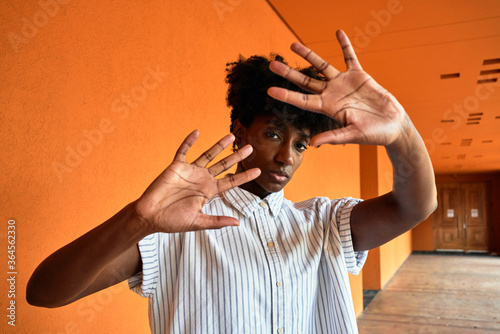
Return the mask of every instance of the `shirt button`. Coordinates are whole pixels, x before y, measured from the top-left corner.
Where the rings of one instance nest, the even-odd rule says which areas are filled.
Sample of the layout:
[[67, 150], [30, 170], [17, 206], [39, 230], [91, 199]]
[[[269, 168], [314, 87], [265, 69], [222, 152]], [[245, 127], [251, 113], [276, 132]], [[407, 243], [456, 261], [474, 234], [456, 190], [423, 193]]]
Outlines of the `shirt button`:
[[282, 334], [284, 332], [283, 328], [280, 328], [276, 331], [280, 334]]
[[279, 287], [280, 287], [284, 284], [280, 281], [279, 281], [275, 284]]
[[271, 241], [267, 243], [267, 245], [269, 248], [273, 248], [274, 247], [274, 243]]
[[262, 207], [265, 207], [266, 205], [266, 204], [263, 200], [262, 203], [261, 201], [259, 205]]

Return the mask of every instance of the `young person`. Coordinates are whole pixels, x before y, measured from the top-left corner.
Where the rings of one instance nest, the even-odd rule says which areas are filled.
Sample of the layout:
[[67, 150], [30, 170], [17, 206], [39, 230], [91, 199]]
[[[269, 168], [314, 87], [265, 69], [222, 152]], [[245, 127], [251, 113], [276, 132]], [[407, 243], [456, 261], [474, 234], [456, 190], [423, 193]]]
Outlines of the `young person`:
[[[347, 72], [340, 72], [302, 44], [293, 44], [291, 48], [318, 70], [321, 76], [305, 70], [310, 76], [293, 69], [281, 62], [254, 57], [231, 64], [228, 73], [228, 104], [232, 109], [231, 134], [222, 139], [192, 163], [186, 162], [185, 155], [198, 136], [197, 130], [190, 134], [181, 145], [172, 163], [148, 188], [142, 196], [104, 223], [53, 254], [39, 265], [28, 284], [27, 297], [30, 304], [47, 307], [62, 306], [126, 279], [134, 290], [150, 299], [150, 322], [153, 333], [356, 333], [357, 329], [349, 287], [347, 272], [358, 273], [366, 258], [367, 250], [378, 246], [405, 232], [426, 218], [436, 208], [436, 193], [432, 167], [423, 142], [408, 116], [397, 100], [362, 70], [347, 36], [340, 30], [337, 37], [345, 57]], [[353, 143], [385, 146], [394, 170], [394, 187], [390, 193], [364, 202], [347, 197], [340, 199], [314, 198], [296, 204], [283, 198], [283, 189], [300, 165], [306, 147], [327, 144]], [[239, 150], [207, 169], [208, 163], [233, 142]], [[237, 163], [236, 173], [221, 179], [214, 178]]]

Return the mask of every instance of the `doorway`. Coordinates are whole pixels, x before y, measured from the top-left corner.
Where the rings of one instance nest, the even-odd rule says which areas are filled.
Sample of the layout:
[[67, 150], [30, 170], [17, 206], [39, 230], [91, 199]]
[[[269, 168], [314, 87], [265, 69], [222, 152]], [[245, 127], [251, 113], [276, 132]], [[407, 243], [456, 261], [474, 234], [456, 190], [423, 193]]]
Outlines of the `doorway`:
[[484, 252], [488, 251], [488, 215], [487, 211], [488, 195], [486, 183], [437, 183], [438, 195], [438, 207], [435, 213], [434, 226], [434, 236], [435, 248], [439, 250], [480, 251]]

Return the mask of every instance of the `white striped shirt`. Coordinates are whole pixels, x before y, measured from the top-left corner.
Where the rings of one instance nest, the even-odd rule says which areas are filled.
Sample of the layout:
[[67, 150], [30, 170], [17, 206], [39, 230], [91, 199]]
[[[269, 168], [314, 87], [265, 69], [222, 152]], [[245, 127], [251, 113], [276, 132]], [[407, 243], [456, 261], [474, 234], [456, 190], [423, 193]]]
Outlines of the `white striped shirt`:
[[327, 198], [315, 198], [299, 203], [293, 203], [283, 198], [283, 191], [270, 194], [264, 200], [240, 188], [234, 188], [210, 200], [205, 206], [203, 211], [208, 214], [235, 217], [240, 221], [240, 226], [211, 230], [174, 234], [156, 233], [148, 236], [139, 242], [143, 271], [129, 280], [130, 288], [148, 299], [151, 333], [358, 333], [347, 272], [358, 274], [366, 259], [367, 252], [354, 252], [351, 239], [350, 218], [351, 208], [361, 200], [346, 198], [331, 201]]

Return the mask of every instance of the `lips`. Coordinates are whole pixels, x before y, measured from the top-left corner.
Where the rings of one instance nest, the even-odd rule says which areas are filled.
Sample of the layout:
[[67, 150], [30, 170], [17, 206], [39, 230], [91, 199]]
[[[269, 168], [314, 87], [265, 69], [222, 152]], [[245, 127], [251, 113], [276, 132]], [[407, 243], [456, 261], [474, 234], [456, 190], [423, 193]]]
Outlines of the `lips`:
[[284, 171], [270, 171], [269, 173], [272, 178], [277, 182], [283, 182], [288, 180], [289, 178], [289, 174]]

